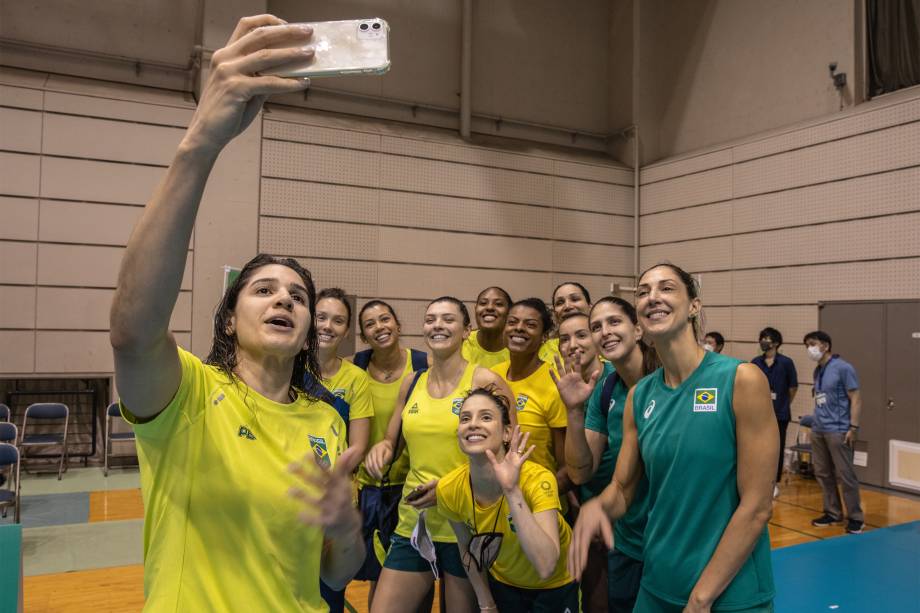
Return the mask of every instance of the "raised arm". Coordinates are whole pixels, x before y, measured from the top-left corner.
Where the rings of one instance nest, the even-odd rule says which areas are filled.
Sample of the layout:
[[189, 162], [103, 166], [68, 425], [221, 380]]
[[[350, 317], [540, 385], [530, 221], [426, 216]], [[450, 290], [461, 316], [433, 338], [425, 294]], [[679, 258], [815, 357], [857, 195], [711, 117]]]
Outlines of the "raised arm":
[[690, 594], [687, 611], [706, 611], [726, 588], [750, 555], [772, 513], [772, 491], [779, 443], [768, 383], [761, 370], [753, 364], [740, 364], [737, 371], [733, 396], [733, 406], [736, 424], [737, 470], [737, 484], [740, 501], [725, 530], [713, 555]]
[[385, 470], [398, 456], [401, 449], [402, 438], [399, 436], [402, 422], [402, 411], [406, 402], [409, 388], [415, 379], [415, 374], [406, 377], [402, 382], [396, 402], [396, 406], [388, 423], [387, 431], [384, 438], [372, 447], [367, 453], [365, 459], [365, 467], [371, 475], [377, 479], [382, 479]]
[[167, 327], [178, 296], [191, 234], [207, 179], [220, 152], [226, 144], [245, 129], [257, 115], [267, 95], [305, 89], [307, 82], [300, 80], [256, 75], [259, 71], [310, 56], [300, 48], [266, 49], [271, 44], [291, 45], [308, 40], [312, 32], [299, 26], [284, 26], [285, 22], [270, 15], [242, 18], [226, 46], [213, 54], [209, 81], [204, 89], [197, 109], [170, 166], [145, 209], [129, 240], [120, 271], [110, 317], [117, 386], [121, 397], [134, 415], [141, 418], [154, 417], [169, 403], [181, 383], [181, 372], [174, 340]]
[[588, 548], [594, 536], [601, 536], [610, 549], [613, 545], [611, 521], [622, 517], [626, 512], [634, 497], [636, 489], [644, 474], [644, 468], [639, 451], [638, 436], [633, 413], [633, 389], [628, 394], [624, 409], [623, 428], [624, 435], [611, 484], [606, 487], [601, 494], [585, 503], [582, 507], [574, 528], [572, 541], [569, 552], [568, 563], [569, 572], [579, 581], [587, 561]]
[[565, 431], [564, 441], [559, 449], [563, 450], [561, 455], [569, 478], [573, 483], [580, 485], [588, 482], [597, 470], [606, 441], [606, 436], [585, 428], [587, 403], [596, 385], [599, 373], [594, 373], [588, 382], [582, 379], [579, 364], [565, 364], [557, 357], [555, 358], [557, 374], [551, 369], [550, 374], [566, 407], [568, 425]]

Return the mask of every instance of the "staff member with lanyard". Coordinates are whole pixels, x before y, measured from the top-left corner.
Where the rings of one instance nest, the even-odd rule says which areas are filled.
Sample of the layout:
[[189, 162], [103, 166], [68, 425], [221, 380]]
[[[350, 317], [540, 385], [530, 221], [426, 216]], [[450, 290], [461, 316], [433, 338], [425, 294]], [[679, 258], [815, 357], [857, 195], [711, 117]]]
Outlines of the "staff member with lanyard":
[[823, 491], [823, 514], [811, 521], [813, 526], [824, 527], [841, 523], [844, 517], [837, 485], [839, 480], [849, 515], [845, 532], [853, 534], [862, 533], [864, 526], [864, 517], [861, 505], [858, 483], [853, 465], [853, 445], [858, 431], [862, 405], [858, 379], [854, 368], [836, 354], [831, 354], [832, 344], [831, 336], [822, 331], [813, 331], [803, 338], [810, 358], [819, 363], [814, 372], [815, 419], [811, 437], [815, 475]]

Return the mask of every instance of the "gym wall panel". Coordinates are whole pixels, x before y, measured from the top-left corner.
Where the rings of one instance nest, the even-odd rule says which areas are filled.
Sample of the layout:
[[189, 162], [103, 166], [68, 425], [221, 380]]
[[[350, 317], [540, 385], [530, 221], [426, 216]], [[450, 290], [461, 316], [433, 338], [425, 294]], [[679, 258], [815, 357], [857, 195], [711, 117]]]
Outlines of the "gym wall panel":
[[31, 329], [35, 328], [36, 304], [36, 293], [34, 287], [26, 286], [20, 286], [0, 285], [0, 329]]
[[42, 163], [41, 186], [41, 197], [49, 198], [143, 205], [149, 200], [155, 188], [165, 173], [165, 168], [124, 163], [115, 163], [81, 159], [60, 158], [45, 156]]
[[0, 330], [0, 347], [15, 347], [16, 351], [0, 351], [0, 373], [9, 374], [25, 374], [34, 372], [35, 352], [35, 330]]
[[732, 250], [735, 268], [740, 269], [807, 264], [815, 262], [836, 262], [920, 256], [920, 212], [901, 215], [836, 223], [738, 235], [732, 237]]
[[36, 259], [37, 247], [35, 243], [15, 242], [0, 241], [0, 284], [11, 284], [34, 285], [36, 278]]
[[571, 209], [629, 216], [633, 216], [633, 188], [628, 186], [567, 178], [558, 176], [553, 183], [553, 203], [556, 207], [564, 209]]
[[[0, 107], [0, 149], [34, 153], [38, 153], [41, 149], [42, 119], [42, 112], [3, 107]], [[6, 102], [1, 97], [0, 102]]]
[[[92, 245], [67, 245], [43, 243], [38, 245], [38, 286], [47, 285], [75, 287], [115, 288], [124, 248]], [[190, 252], [187, 258], [181, 289], [191, 289], [191, 268], [192, 260]]]
[[[99, 92], [95, 95], [83, 95], [49, 90], [45, 95], [45, 111], [53, 113], [68, 114], [133, 122], [140, 122], [144, 124], [185, 128], [194, 114], [194, 102], [190, 99], [184, 105], [175, 99], [175, 95], [170, 96], [169, 104], [158, 103], [148, 100], [141, 102], [131, 100], [107, 98], [105, 92]], [[118, 96], [119, 92], [115, 91], [108, 94]], [[149, 91], [145, 91], [144, 98], [148, 98]]]
[[[643, 186], [640, 258], [644, 266], [663, 256], [693, 272], [702, 271], [704, 306], [718, 305], [706, 326], [721, 331], [745, 360], [757, 353], [756, 336], [767, 325], [780, 329], [787, 341], [782, 350], [794, 358], [803, 381], [809, 381], [813, 365], [803, 353], [801, 337], [818, 326], [818, 302], [837, 300], [883, 300], [920, 297], [920, 148], [920, 97], [919, 93], [889, 102], [879, 99], [815, 122], [720, 147], [695, 155], [661, 161], [642, 172]], [[716, 178], [728, 172], [729, 194]], [[687, 189], [668, 191], [661, 186], [676, 183]], [[807, 402], [793, 410], [811, 410]]]
[[298, 217], [345, 222], [378, 223], [380, 191], [373, 189], [313, 182], [263, 178], [261, 182], [261, 212], [262, 216]]
[[[600, 295], [609, 292], [611, 283], [625, 281], [632, 268], [632, 171], [587, 155], [543, 150], [525, 153], [463, 142], [453, 133], [362, 119], [271, 108], [264, 118], [259, 247], [263, 251], [296, 256], [312, 270], [319, 286], [335, 285], [357, 295], [360, 302], [377, 296], [395, 302], [420, 323], [426, 302], [436, 295], [449, 294], [471, 303], [481, 289], [492, 284], [504, 287], [515, 297], [538, 296], [547, 301], [557, 279], [577, 279]], [[421, 327], [406, 327], [404, 334], [422, 346]]]
[[35, 199], [8, 197], [0, 196], [0, 218], [4, 221], [0, 226], [0, 239], [19, 240], [36, 240], [38, 233], [38, 223], [39, 201]]
[[731, 234], [733, 221], [733, 203], [729, 201], [644, 215], [641, 217], [640, 230], [640, 245], [657, 244]]
[[[37, 292], [37, 310], [33, 310], [37, 315], [33, 323], [38, 329], [52, 330], [109, 331], [108, 313], [115, 293], [113, 289], [98, 289], [51, 287], [38, 287]], [[182, 291], [179, 295], [170, 323], [170, 330], [187, 332], [191, 330], [191, 291]]]
[[737, 199], [732, 202], [732, 220], [734, 233], [743, 233], [782, 227], [800, 226], [838, 221], [848, 219], [887, 215], [920, 210], [920, 165], [908, 168], [826, 183]]
[[[633, 233], [633, 219], [629, 217], [554, 208], [552, 220], [553, 237], [557, 240], [587, 242], [628, 247], [632, 253]], [[517, 221], [524, 222], [523, 218]], [[539, 219], [544, 219], [542, 214]]]
[[65, 374], [70, 373], [110, 373], [114, 371], [113, 354], [108, 331], [55, 331], [37, 330], [36, 335], [36, 371], [40, 372]]
[[722, 334], [727, 343], [732, 339], [731, 335], [733, 311], [731, 307], [704, 307], [703, 312], [703, 324], [706, 331], [716, 331]]
[[39, 241], [68, 243], [79, 242], [100, 245], [126, 246], [131, 231], [143, 212], [143, 207], [63, 201], [40, 200]]
[[714, 169], [680, 176], [648, 184], [643, 183], [640, 189], [642, 213], [651, 213], [726, 200], [732, 198], [732, 167], [721, 167]]
[[45, 155], [53, 155], [165, 166], [169, 164], [184, 133], [184, 129], [94, 118], [46, 113], [44, 118], [42, 150]]
[[457, 233], [387, 227], [379, 227], [379, 248], [377, 259], [388, 262], [400, 261], [419, 262], [440, 265], [539, 271], [553, 270], [553, 251], [554, 243], [550, 241], [485, 235], [469, 233]]
[[462, 198], [394, 191], [380, 191], [379, 224], [423, 228], [527, 238], [552, 238], [554, 223], [546, 207]]
[[668, 261], [677, 265], [689, 272], [718, 271], [732, 270], [731, 255], [732, 237], [724, 237], [700, 239], [676, 243], [660, 244], [640, 248], [640, 269], [646, 269], [655, 264]]
[[[42, 110], [44, 94], [40, 91], [24, 87], [19, 87], [12, 85], [0, 84], [0, 101], [5, 106], [9, 108], [14, 108]], [[5, 75], [0, 74], [0, 81], [3, 81]]]
[[5, 152], [0, 152], [0, 188], [5, 196], [38, 196], [39, 192], [40, 168], [41, 160], [40, 156]]

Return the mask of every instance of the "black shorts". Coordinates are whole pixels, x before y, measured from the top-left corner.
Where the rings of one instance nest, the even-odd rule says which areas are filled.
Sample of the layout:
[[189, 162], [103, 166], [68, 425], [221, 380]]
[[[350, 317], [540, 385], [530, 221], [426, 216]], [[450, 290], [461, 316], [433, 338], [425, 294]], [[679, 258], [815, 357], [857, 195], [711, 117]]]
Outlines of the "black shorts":
[[362, 515], [363, 526], [362, 531], [366, 549], [366, 555], [364, 563], [355, 576], [355, 580], [370, 581], [377, 581], [381, 571], [381, 563], [377, 557], [374, 542], [376, 533], [385, 552], [389, 548], [391, 537], [398, 522], [398, 506], [402, 495], [403, 483], [384, 487], [364, 486], [358, 491], [358, 507]]

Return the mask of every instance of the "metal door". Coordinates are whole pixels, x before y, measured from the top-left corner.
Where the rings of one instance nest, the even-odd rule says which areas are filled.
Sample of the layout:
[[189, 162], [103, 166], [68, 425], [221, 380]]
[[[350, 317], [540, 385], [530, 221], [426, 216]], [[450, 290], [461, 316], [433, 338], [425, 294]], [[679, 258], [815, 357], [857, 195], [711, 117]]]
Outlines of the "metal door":
[[[887, 441], [892, 439], [911, 442], [920, 442], [920, 301], [912, 302], [891, 302], [886, 305], [886, 366], [885, 379], [884, 430], [887, 456]], [[889, 474], [886, 461], [885, 484], [893, 488], [888, 479]]]
[[887, 468], [888, 440], [885, 428], [885, 362], [886, 356], [885, 303], [825, 303], [819, 306], [819, 327], [831, 336], [833, 343], [832, 352], [838, 354], [855, 368], [859, 380], [863, 404], [858, 441], [856, 450], [865, 452], [865, 466], [855, 466], [859, 481], [881, 487], [887, 485]]

